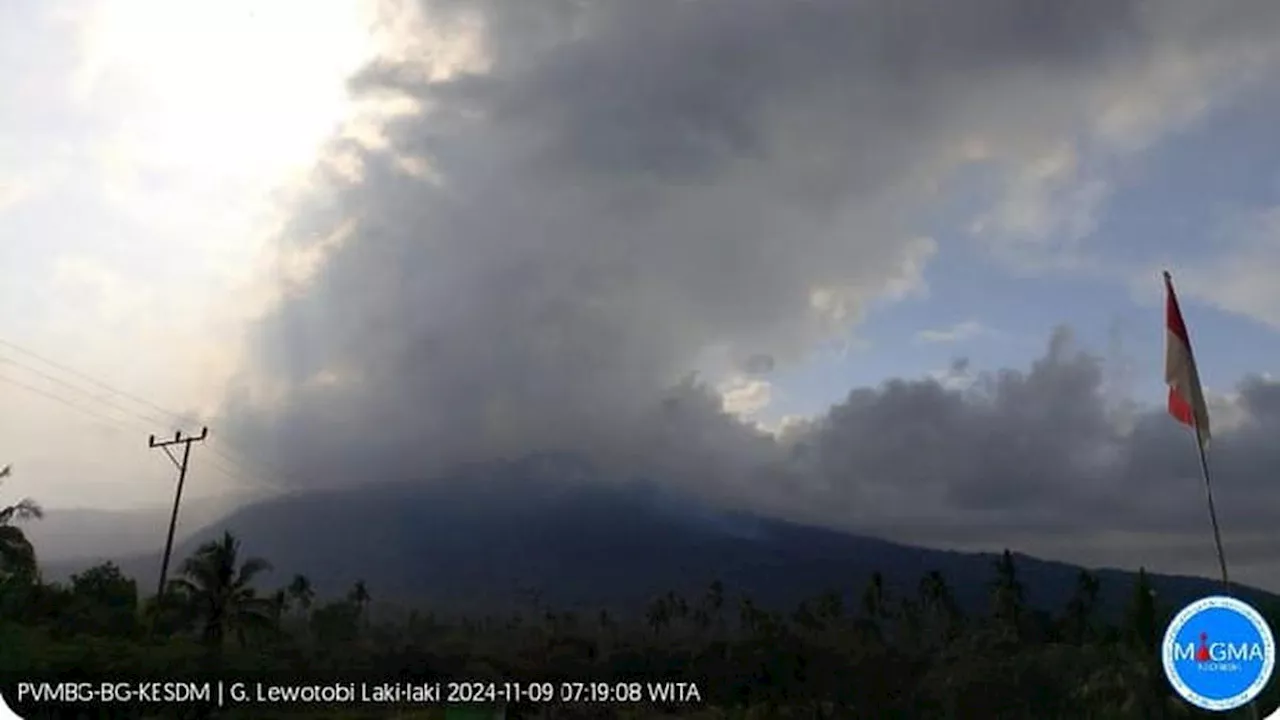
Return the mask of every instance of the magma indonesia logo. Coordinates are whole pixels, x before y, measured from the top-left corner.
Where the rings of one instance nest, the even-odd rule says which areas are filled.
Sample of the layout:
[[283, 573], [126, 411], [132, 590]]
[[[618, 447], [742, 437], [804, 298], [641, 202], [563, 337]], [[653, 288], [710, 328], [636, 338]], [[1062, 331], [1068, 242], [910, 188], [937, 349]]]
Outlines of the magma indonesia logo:
[[1269, 681], [1275, 666], [1275, 643], [1270, 629], [1260, 614], [1246, 603], [1226, 596], [1211, 596], [1190, 604], [1175, 616], [1166, 632], [1163, 643], [1163, 663], [1166, 675], [1176, 692], [1190, 703], [1206, 710], [1225, 711], [1241, 707], [1253, 701]]

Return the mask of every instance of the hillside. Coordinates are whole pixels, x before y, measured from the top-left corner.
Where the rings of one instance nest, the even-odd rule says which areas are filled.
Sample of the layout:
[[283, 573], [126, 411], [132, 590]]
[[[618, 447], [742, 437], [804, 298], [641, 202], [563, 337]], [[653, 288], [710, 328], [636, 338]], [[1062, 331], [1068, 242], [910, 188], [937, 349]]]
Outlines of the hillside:
[[[856, 597], [874, 571], [882, 572], [889, 587], [914, 591], [921, 575], [939, 569], [964, 609], [985, 611], [994, 556], [908, 546], [774, 519], [716, 511], [642, 481], [617, 485], [556, 480], [516, 463], [500, 471], [424, 484], [386, 484], [356, 489], [282, 497], [252, 505], [198, 531], [174, 550], [175, 565], [199, 544], [229, 529], [242, 539], [247, 552], [269, 559], [278, 570], [269, 583], [284, 583], [294, 572], [309, 575], [321, 595], [341, 593], [357, 579], [364, 579], [379, 600], [453, 608], [504, 610], [528, 599], [533, 590], [551, 605], [635, 609], [666, 590], [695, 595], [716, 579], [766, 605], [787, 606], [832, 588]], [[1018, 555], [1018, 567], [1032, 607], [1060, 610], [1074, 589], [1079, 567]], [[1172, 607], [1220, 590], [1216, 582], [1198, 577], [1152, 576], [1162, 604]], [[1134, 574], [1118, 570], [1101, 570], [1103, 610], [1113, 613], [1128, 596]], [[159, 564], [158, 554], [120, 558], [121, 566], [150, 592]], [[55, 578], [90, 563], [53, 563], [46, 572]], [[1277, 599], [1262, 591], [1242, 589], [1241, 594], [1262, 604]]]

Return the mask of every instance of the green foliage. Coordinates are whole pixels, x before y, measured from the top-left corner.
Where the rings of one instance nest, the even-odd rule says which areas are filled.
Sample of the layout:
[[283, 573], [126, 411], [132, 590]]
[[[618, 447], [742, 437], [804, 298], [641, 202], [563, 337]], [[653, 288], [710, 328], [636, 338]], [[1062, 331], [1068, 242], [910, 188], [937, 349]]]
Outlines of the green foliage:
[[354, 642], [359, 635], [360, 607], [351, 601], [342, 601], [325, 604], [313, 611], [310, 617], [310, 628], [317, 642], [324, 646], [339, 647], [344, 644]]
[[270, 564], [259, 558], [251, 558], [239, 563], [239, 542], [228, 531], [221, 540], [205, 543], [182, 566], [181, 576], [173, 584], [175, 593], [190, 611], [190, 616], [201, 623], [201, 638], [205, 644], [220, 650], [228, 634], [233, 636], [244, 646], [249, 634], [271, 629], [278, 614], [271, 599], [258, 597], [252, 584], [256, 576], [270, 569]]
[[[690, 599], [673, 591], [660, 594], [637, 618], [606, 611], [557, 611], [538, 605], [506, 618], [445, 618], [418, 610], [399, 618], [368, 610], [373, 600], [366, 583], [356, 580], [340, 600], [319, 602], [308, 578], [298, 575], [278, 590], [257, 587], [267, 562], [243, 557], [239, 541], [228, 533], [186, 559], [162, 600], [139, 601], [136, 584], [110, 563], [83, 571], [64, 586], [31, 581], [0, 588], [7, 610], [0, 623], [0, 677], [136, 679], [210, 678], [299, 681], [378, 681], [485, 678], [530, 681], [695, 681], [704, 702], [693, 704], [508, 709], [507, 717], [628, 718], [679, 716], [693, 718], [1179, 718], [1206, 717], [1173, 696], [1161, 672], [1154, 644], [1170, 613], [1152, 592], [1145, 571], [1139, 574], [1122, 624], [1111, 627], [1098, 614], [1099, 579], [1082, 571], [1074, 595], [1056, 615], [1028, 608], [1013, 555], [1006, 553], [994, 564], [989, 612], [965, 616], [940, 572], [927, 572], [915, 587], [890, 589], [877, 573], [852, 608], [840, 592], [827, 592], [784, 613], [742, 596], [733, 601], [720, 581]], [[441, 710], [262, 706], [225, 709], [217, 717], [440, 718], [462, 716]], [[1273, 684], [1264, 696], [1264, 708], [1280, 704], [1280, 693]], [[1280, 608], [1265, 608], [1274, 619]]]
[[1156, 594], [1149, 581], [1144, 568], [1140, 568], [1127, 611], [1127, 627], [1130, 641], [1137, 649], [1154, 652], [1159, 646], [1161, 624], [1156, 603]]
[[[37, 561], [34, 548], [20, 528], [15, 523], [25, 520], [42, 518], [43, 513], [39, 505], [30, 499], [24, 498], [11, 505], [0, 507], [0, 585], [7, 587], [30, 584], [37, 577]], [[11, 476], [11, 466], [4, 466], [0, 471], [0, 480]]]
[[1018, 578], [1016, 567], [1011, 553], [1007, 548], [995, 563], [995, 580], [991, 583], [993, 616], [1002, 630], [1020, 638], [1024, 630], [1024, 596], [1022, 584]]
[[65, 621], [77, 634], [122, 637], [132, 636], [138, 628], [138, 595], [136, 581], [124, 576], [116, 565], [109, 562], [92, 568], [72, 577]]

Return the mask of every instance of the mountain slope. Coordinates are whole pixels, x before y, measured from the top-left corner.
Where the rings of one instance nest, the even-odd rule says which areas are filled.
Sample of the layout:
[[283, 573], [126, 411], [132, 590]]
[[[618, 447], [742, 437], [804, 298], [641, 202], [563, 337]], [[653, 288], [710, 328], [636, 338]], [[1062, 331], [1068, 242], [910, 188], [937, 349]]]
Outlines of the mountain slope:
[[[166, 505], [128, 510], [104, 510], [88, 508], [47, 508], [41, 521], [23, 524], [23, 530], [43, 560], [57, 563], [76, 560], [89, 548], [104, 556], [119, 556], [143, 553], [154, 547], [158, 539], [164, 539], [172, 510], [171, 497]], [[196, 498], [184, 499], [182, 510], [183, 526], [177, 534], [180, 539], [189, 536], [192, 529], [198, 530], [227, 516], [235, 507], [246, 504], [248, 500], [240, 497], [212, 498]]]
[[[921, 548], [759, 517], [715, 511], [646, 483], [611, 484], [557, 481], [515, 464], [506, 471], [425, 484], [388, 484], [352, 490], [283, 497], [249, 506], [194, 534], [175, 550], [175, 564], [202, 542], [228, 529], [241, 538], [248, 553], [268, 558], [279, 570], [269, 582], [282, 583], [295, 572], [308, 575], [322, 594], [339, 594], [358, 578], [366, 581], [377, 599], [471, 609], [507, 609], [536, 589], [550, 605], [635, 609], [666, 589], [697, 596], [715, 578], [767, 605], [789, 605], [832, 588], [852, 596], [860, 593], [872, 572], [881, 571], [891, 588], [913, 591], [922, 574], [939, 569], [965, 608], [985, 610], [994, 556]], [[1071, 594], [1079, 568], [1018, 555], [1018, 566], [1030, 605], [1053, 610], [1061, 608]], [[1215, 582], [1199, 578], [1152, 576], [1161, 601], [1173, 607], [1219, 590]], [[1103, 606], [1114, 612], [1127, 598], [1133, 583], [1132, 573], [1103, 570]], [[158, 555], [125, 559], [121, 564], [150, 590], [159, 564]], [[1257, 603], [1271, 603], [1275, 596], [1247, 589], [1240, 593]]]

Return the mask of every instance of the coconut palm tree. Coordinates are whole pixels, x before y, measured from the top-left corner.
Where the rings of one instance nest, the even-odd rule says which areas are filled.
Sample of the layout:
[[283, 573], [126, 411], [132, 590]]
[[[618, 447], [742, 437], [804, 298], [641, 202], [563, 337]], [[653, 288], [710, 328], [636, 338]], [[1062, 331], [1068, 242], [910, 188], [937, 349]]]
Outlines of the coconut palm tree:
[[672, 607], [670, 606], [668, 597], [664, 595], [654, 599], [650, 604], [646, 613], [646, 619], [651, 629], [655, 636], [660, 635], [670, 624], [672, 616]]
[[682, 596], [673, 591], [667, 592], [667, 601], [668, 605], [671, 609], [673, 618], [681, 620], [687, 619], [690, 610], [687, 600]]
[[273, 624], [279, 629], [282, 628], [283, 621], [291, 609], [291, 602], [286, 590], [282, 588], [276, 590], [268, 597], [271, 604]]
[[1081, 570], [1077, 577], [1076, 590], [1068, 605], [1066, 614], [1067, 628], [1072, 640], [1078, 644], [1082, 644], [1088, 640], [1091, 633], [1093, 619], [1097, 608], [1100, 585], [1097, 576], [1086, 570]]
[[1016, 635], [1020, 634], [1025, 605], [1023, 586], [1018, 577], [1012, 553], [1007, 548], [994, 564], [996, 579], [991, 583], [993, 614], [996, 620]]
[[315, 593], [309, 578], [302, 574], [295, 574], [285, 591], [290, 601], [297, 607], [301, 609], [304, 613], [310, 609], [314, 601]]
[[367, 621], [365, 614], [365, 610], [371, 598], [364, 580], [360, 579], [355, 582], [348, 594], [348, 601], [352, 603], [355, 607], [357, 616]]
[[715, 580], [709, 586], [703, 598], [702, 605], [706, 612], [708, 620], [708, 626], [714, 626], [716, 633], [722, 633], [724, 629], [724, 616], [723, 611], [725, 600], [723, 583], [719, 580]]
[[887, 627], [894, 619], [894, 601], [889, 591], [886, 587], [883, 576], [879, 571], [873, 572], [862, 597], [862, 605], [863, 621], [868, 629], [880, 637], [884, 637]]
[[349, 600], [361, 607], [372, 599], [367, 589], [367, 586], [364, 580], [357, 580], [349, 593]]
[[221, 539], [204, 544], [182, 565], [180, 577], [175, 580], [174, 585], [202, 626], [201, 637], [211, 648], [220, 648], [228, 634], [233, 634], [242, 645], [248, 632], [272, 628], [276, 606], [271, 597], [259, 597], [252, 585], [256, 576], [270, 569], [269, 563], [261, 558], [249, 558], [240, 563], [240, 541], [227, 531]]
[[960, 611], [941, 572], [937, 570], [929, 571], [921, 580], [919, 587], [920, 603], [930, 627], [930, 631], [936, 635], [935, 639], [945, 643], [953, 640], [958, 631], [958, 625], [960, 618]]
[[[14, 524], [18, 521], [43, 518], [43, 513], [39, 505], [30, 499], [24, 498], [13, 504], [0, 508], [0, 578], [6, 579], [13, 578], [35, 579], [37, 572], [37, 563], [34, 548], [21, 529]], [[0, 480], [11, 475], [11, 466], [0, 467]]]
[[1126, 609], [1126, 630], [1135, 646], [1145, 651], [1153, 650], [1159, 646], [1159, 627], [1156, 594], [1144, 567], [1140, 567], [1134, 586], [1133, 593]]

